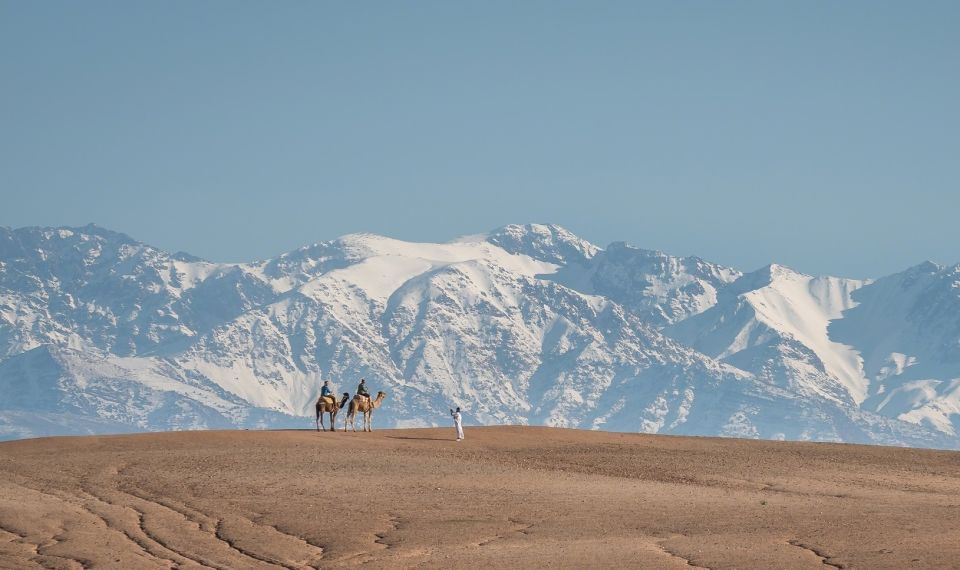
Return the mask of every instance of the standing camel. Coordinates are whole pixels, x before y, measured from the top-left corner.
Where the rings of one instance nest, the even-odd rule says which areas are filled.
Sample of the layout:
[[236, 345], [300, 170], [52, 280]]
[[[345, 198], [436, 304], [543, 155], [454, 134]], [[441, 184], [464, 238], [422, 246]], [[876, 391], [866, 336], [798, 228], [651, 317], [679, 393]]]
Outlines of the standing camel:
[[364, 417], [363, 431], [372, 432], [372, 416], [373, 410], [379, 407], [386, 396], [386, 392], [380, 391], [375, 399], [371, 400], [356, 394], [350, 402], [347, 415], [345, 419], [344, 431], [347, 431], [348, 421], [355, 433], [355, 421], [357, 412], [362, 413]]
[[323, 397], [318, 398], [315, 406], [316, 410], [317, 431], [326, 431], [323, 421], [323, 414], [328, 412], [330, 418], [331, 432], [335, 432], [335, 419], [340, 409], [344, 407], [349, 399], [349, 394], [345, 392], [340, 402], [331, 402]]

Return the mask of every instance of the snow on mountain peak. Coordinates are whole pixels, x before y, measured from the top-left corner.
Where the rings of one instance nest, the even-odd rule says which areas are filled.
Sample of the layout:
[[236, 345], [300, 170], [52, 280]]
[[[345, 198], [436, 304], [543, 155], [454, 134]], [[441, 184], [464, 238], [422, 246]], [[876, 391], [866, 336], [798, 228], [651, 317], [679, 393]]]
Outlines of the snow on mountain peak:
[[522, 254], [544, 261], [561, 264], [588, 260], [593, 257], [600, 251], [598, 247], [560, 226], [551, 224], [510, 224], [491, 232], [487, 237], [488, 241], [501, 247], [508, 252]]
[[472, 262], [481, 262], [505, 269], [515, 274], [529, 277], [555, 272], [556, 265], [535, 259], [523, 254], [507, 251], [494, 244], [484, 241], [455, 241], [447, 243], [424, 243], [408, 242], [371, 234], [353, 234], [336, 239], [334, 244], [345, 252], [344, 257], [355, 262], [334, 269], [301, 287], [301, 292], [308, 294], [326, 286], [334, 280], [364, 292], [372, 299], [378, 299], [384, 302], [405, 283], [422, 274], [451, 265]]
[[960, 433], [960, 349], [960, 273], [956, 266], [947, 268], [928, 262], [875, 281], [855, 292], [853, 297], [858, 305], [844, 313], [844, 318], [831, 324], [831, 334], [837, 340], [857, 347], [863, 357], [865, 373], [871, 381], [869, 397], [863, 406], [898, 418], [934, 426], [947, 433]]
[[856, 305], [851, 294], [868, 282], [832, 277], [812, 277], [773, 263], [752, 273], [744, 275], [722, 292], [720, 301], [709, 310], [677, 325], [669, 331], [674, 337], [708, 354], [745, 369], [766, 375], [771, 370], [779, 370], [774, 376], [787, 386], [839, 400], [849, 399], [858, 404], [866, 398], [869, 382], [863, 372], [860, 355], [851, 347], [837, 342], [830, 337], [829, 328], [831, 321], [842, 317], [843, 313]]
[[623, 242], [615, 242], [582, 264], [568, 264], [551, 278], [582, 292], [605, 296], [625, 306], [656, 326], [663, 326], [677, 322], [708, 309], [716, 303], [718, 291], [726, 287], [741, 275], [738, 271], [702, 260], [696, 257], [676, 257], [661, 252], [633, 247]]
[[781, 278], [808, 277], [809, 276], [791, 268], [777, 263], [771, 263], [759, 271], [769, 275], [773, 279]]
[[96, 430], [303, 426], [322, 379], [348, 392], [361, 376], [392, 396], [378, 416], [385, 425], [435, 425], [454, 402], [482, 422], [539, 423], [564, 426], [709, 435], [839, 440], [957, 447], [960, 428], [960, 269], [926, 264], [876, 282], [809, 276], [774, 263], [749, 275], [696, 257], [678, 257], [617, 242], [603, 250], [557, 225], [526, 223], [447, 243], [413, 243], [364, 232], [314, 244], [262, 261], [242, 264], [210, 263], [182, 253], [172, 255], [101, 227], [0, 229], [0, 438]]

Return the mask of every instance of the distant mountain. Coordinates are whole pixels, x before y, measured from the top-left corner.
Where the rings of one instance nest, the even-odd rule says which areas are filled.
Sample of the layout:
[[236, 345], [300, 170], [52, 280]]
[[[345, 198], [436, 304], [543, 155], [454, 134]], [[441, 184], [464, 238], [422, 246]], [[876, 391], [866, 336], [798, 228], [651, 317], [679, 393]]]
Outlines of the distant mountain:
[[830, 324], [830, 335], [838, 341], [852, 346], [861, 359], [866, 398], [860, 405], [865, 409], [927, 426], [953, 435], [960, 431], [960, 266], [943, 267], [927, 262], [897, 274], [877, 280], [855, 291], [851, 298], [857, 305], [844, 313], [844, 318]]
[[424, 426], [447, 422], [446, 408], [459, 404], [470, 422], [537, 424], [630, 431], [959, 447], [960, 310], [956, 270], [927, 265], [874, 282], [806, 276], [776, 265], [748, 274], [692, 257], [680, 258], [616, 243], [604, 250], [555, 225], [514, 225], [444, 244], [410, 243], [362, 233], [308, 246], [265, 261], [239, 264], [211, 263], [181, 252], [172, 255], [100, 227], [0, 229], [0, 437], [215, 427], [311, 427], [313, 405], [323, 379], [352, 394], [359, 377], [389, 394], [374, 423], [381, 426]]
[[550, 278], [585, 293], [603, 296], [624, 306], [654, 326], [663, 326], [678, 322], [709, 309], [717, 302], [718, 292], [740, 277], [741, 273], [734, 269], [710, 263], [695, 257], [682, 258], [670, 256], [660, 252], [635, 248], [617, 241], [602, 251], [596, 251], [587, 259], [565, 264]]
[[751, 373], [765, 381], [808, 396], [816, 395], [847, 405], [859, 405], [865, 398], [867, 386], [858, 352], [832, 339], [827, 332], [829, 324], [855, 305], [850, 294], [865, 283], [861, 281], [830, 277], [810, 277], [778, 265], [772, 265], [743, 276], [722, 290], [713, 306], [705, 312], [671, 326], [666, 333], [699, 351]]

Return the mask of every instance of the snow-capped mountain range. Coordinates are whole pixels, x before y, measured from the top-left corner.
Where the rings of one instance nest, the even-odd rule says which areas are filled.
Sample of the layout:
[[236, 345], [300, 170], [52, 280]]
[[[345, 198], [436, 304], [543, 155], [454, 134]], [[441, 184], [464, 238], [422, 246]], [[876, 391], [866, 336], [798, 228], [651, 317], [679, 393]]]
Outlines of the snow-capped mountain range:
[[926, 263], [875, 281], [808, 276], [775, 264], [747, 274], [693, 257], [681, 258], [617, 243], [602, 249], [555, 225], [514, 225], [443, 244], [411, 243], [369, 234], [348, 235], [254, 263], [211, 263], [183, 253], [171, 254], [99, 227], [0, 229], [0, 438], [148, 430], [238, 427], [313, 427], [313, 405], [323, 379], [352, 394], [360, 377], [389, 396], [374, 418], [378, 427], [446, 424], [448, 407], [460, 405], [471, 423], [514, 423], [662, 433], [837, 441], [960, 448], [960, 268]]

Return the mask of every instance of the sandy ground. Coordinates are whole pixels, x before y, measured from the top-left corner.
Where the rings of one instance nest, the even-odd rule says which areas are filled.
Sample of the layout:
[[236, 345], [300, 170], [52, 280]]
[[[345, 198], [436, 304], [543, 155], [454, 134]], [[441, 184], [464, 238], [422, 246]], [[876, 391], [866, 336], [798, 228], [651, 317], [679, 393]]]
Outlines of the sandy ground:
[[182, 567], [243, 568], [453, 567], [820, 568], [960, 568], [960, 453], [862, 446], [669, 437], [535, 428], [468, 428], [465, 442], [452, 442], [453, 428], [330, 434], [305, 431], [259, 432], [194, 432], [30, 440], [0, 444], [0, 566], [14, 568], [159, 568]]

